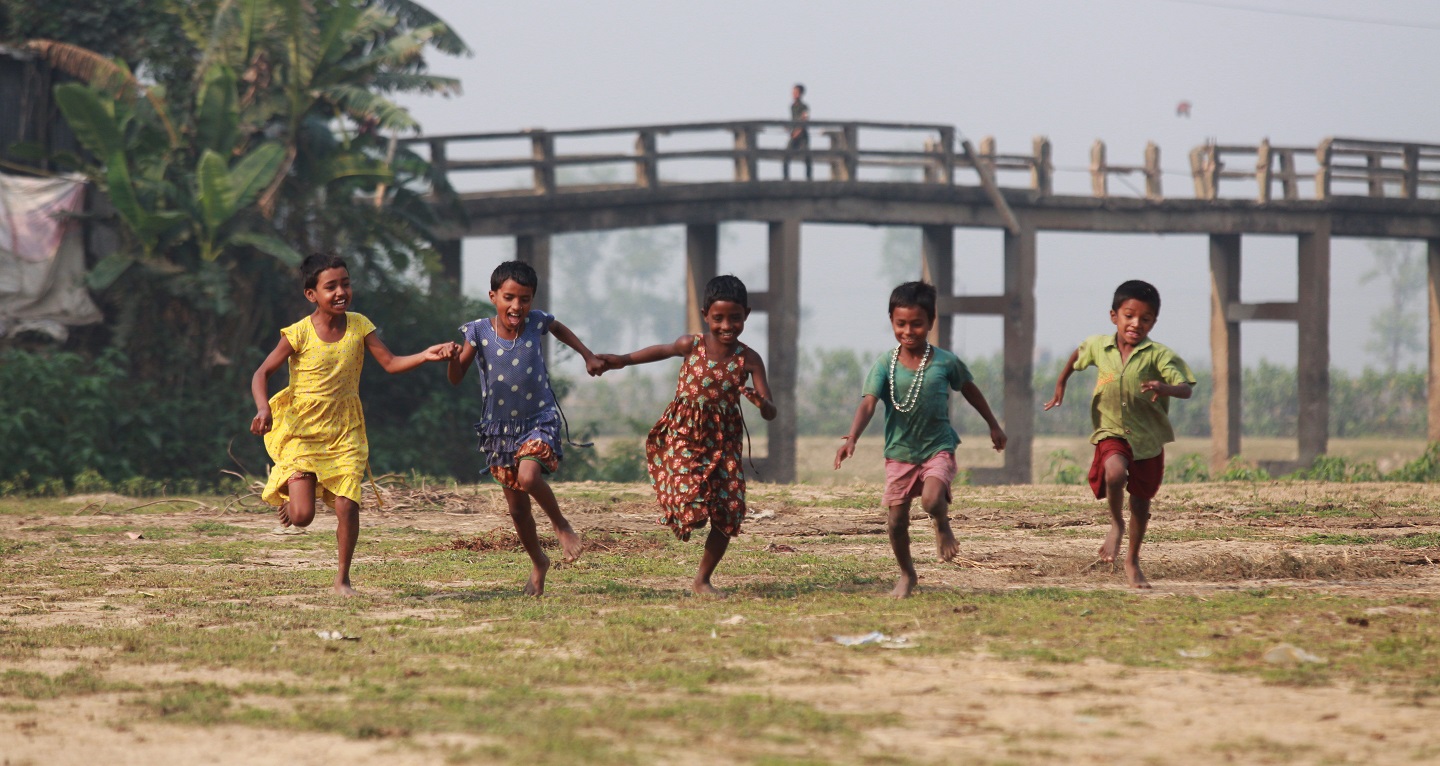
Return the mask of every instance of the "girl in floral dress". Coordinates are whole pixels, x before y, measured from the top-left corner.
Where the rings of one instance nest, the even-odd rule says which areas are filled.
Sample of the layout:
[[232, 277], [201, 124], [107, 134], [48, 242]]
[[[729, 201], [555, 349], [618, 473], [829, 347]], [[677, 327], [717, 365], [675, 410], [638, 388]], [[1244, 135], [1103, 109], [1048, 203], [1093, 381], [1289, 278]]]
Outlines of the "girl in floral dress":
[[[745, 481], [741, 463], [745, 424], [738, 399], [743, 395], [759, 408], [764, 419], [773, 420], [776, 415], [760, 355], [737, 341], [750, 312], [747, 289], [737, 277], [726, 275], [711, 279], [706, 286], [702, 315], [707, 331], [701, 336], [682, 336], [672, 343], [651, 346], [627, 355], [599, 355], [609, 370], [676, 357], [686, 359], [679, 373], [675, 397], [650, 432], [646, 442], [647, 465], [662, 511], [661, 523], [670, 526], [680, 540], [688, 540], [693, 531], [709, 524], [710, 530], [692, 590], [701, 595], [724, 595], [710, 583], [713, 572], [725, 553], [731, 537], [739, 533], [745, 514]], [[747, 376], [753, 380], [753, 388], [745, 386]]]
[[[307, 527], [314, 519], [317, 491], [336, 512], [338, 561], [334, 590], [341, 595], [354, 595], [348, 572], [358, 536], [361, 486], [370, 455], [358, 387], [366, 350], [390, 373], [404, 372], [430, 361], [443, 361], [458, 353], [457, 343], [440, 343], [412, 356], [395, 356], [378, 337], [374, 323], [361, 314], [349, 312], [353, 296], [347, 266], [338, 255], [314, 253], [301, 264], [305, 298], [317, 306], [312, 314], [281, 330], [281, 340], [252, 376], [252, 394], [258, 411], [251, 424], [252, 433], [264, 436], [266, 448], [274, 464], [261, 498], [278, 509], [282, 530]], [[267, 380], [288, 361], [289, 386], [267, 399]]]

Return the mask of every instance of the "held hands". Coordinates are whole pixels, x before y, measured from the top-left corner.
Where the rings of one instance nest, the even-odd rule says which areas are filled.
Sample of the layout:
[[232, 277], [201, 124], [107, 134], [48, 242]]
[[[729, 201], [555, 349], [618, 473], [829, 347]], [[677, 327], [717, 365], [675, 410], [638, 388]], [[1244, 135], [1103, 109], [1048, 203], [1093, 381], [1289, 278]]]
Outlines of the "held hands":
[[434, 345], [426, 349], [422, 354], [426, 362], [446, 361], [456, 357], [460, 352], [460, 347], [458, 343], [452, 341]]
[[[593, 375], [598, 375], [606, 371], [622, 369], [627, 365], [619, 355], [611, 354], [599, 354], [595, 357], [602, 365], [599, 371], [590, 373]], [[589, 371], [589, 366], [587, 362], [587, 371]]]
[[593, 377], [598, 377], [604, 372], [610, 369], [615, 369], [603, 358], [611, 355], [591, 355], [585, 360], [587, 373]]
[[257, 409], [257, 414], [252, 420], [250, 427], [251, 433], [257, 435], [263, 435], [271, 430], [272, 426], [272, 413], [268, 406]]

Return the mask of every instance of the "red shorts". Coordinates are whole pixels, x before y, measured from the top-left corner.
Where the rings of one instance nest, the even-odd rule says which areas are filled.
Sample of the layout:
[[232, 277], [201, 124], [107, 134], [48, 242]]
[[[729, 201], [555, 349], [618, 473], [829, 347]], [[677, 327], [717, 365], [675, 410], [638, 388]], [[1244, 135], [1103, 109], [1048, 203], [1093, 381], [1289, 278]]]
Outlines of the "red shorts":
[[1130, 445], [1123, 439], [1112, 437], [1101, 440], [1095, 447], [1094, 455], [1088, 475], [1089, 483], [1097, 499], [1105, 499], [1106, 489], [1104, 478], [1104, 463], [1112, 455], [1118, 454], [1123, 456], [1128, 464], [1128, 474], [1127, 489], [1132, 496], [1147, 499], [1153, 498], [1157, 494], [1162, 482], [1164, 470], [1164, 450], [1157, 456], [1141, 460], [1134, 459]]
[[886, 482], [882, 499], [883, 506], [887, 508], [899, 505], [913, 498], [921, 496], [925, 479], [936, 478], [945, 483], [947, 504], [952, 499], [950, 487], [959, 471], [952, 451], [941, 451], [922, 464], [915, 464], [889, 459], [885, 460], [886, 474]]

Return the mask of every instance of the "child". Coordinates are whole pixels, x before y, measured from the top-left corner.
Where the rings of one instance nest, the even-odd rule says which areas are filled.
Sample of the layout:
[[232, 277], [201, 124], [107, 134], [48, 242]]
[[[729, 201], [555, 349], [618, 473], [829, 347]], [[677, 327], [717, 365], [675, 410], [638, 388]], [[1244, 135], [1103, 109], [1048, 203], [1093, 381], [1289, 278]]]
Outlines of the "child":
[[492, 273], [489, 297], [496, 308], [496, 317], [471, 321], [460, 328], [466, 340], [457, 356], [451, 357], [446, 375], [452, 384], [459, 384], [474, 359], [484, 398], [483, 418], [474, 425], [492, 477], [502, 486], [511, 518], [534, 568], [524, 588], [525, 595], [542, 596], [550, 561], [540, 545], [531, 504], [532, 496], [552, 523], [568, 563], [580, 555], [583, 543], [563, 514], [543, 475], [556, 471], [563, 453], [559, 436], [563, 418], [550, 385], [543, 344], [547, 332], [582, 355], [591, 376], [603, 372], [603, 363], [564, 325], [552, 315], [530, 308], [539, 282], [534, 268], [520, 261], [502, 262]]
[[935, 320], [936, 290], [931, 284], [910, 281], [892, 290], [888, 310], [897, 348], [881, 356], [869, 372], [852, 425], [836, 453], [834, 468], [838, 470], [843, 462], [854, 454], [856, 443], [873, 416], [878, 402], [885, 403], [885, 447], [886, 483], [882, 500], [889, 513], [887, 527], [893, 552], [902, 574], [890, 594], [893, 598], [908, 598], [919, 580], [910, 554], [909, 517], [912, 498], [917, 497], [936, 525], [938, 554], [943, 561], [951, 561], [959, 550], [947, 517], [952, 483], [958, 471], [953, 450], [960, 441], [949, 419], [949, 390], [958, 390], [987, 423], [994, 450], [1004, 450], [1007, 438], [967, 368], [954, 354], [931, 345], [927, 339]]
[[[338, 568], [334, 585], [335, 593], [354, 596], [348, 572], [358, 536], [361, 485], [368, 466], [369, 451], [358, 387], [366, 349], [390, 374], [408, 371], [428, 361], [442, 361], [456, 353], [456, 343], [441, 343], [411, 356], [395, 357], [378, 336], [369, 318], [349, 311], [353, 296], [346, 263], [337, 255], [316, 253], [306, 258], [301, 267], [305, 298], [317, 307], [311, 315], [281, 330], [281, 340], [252, 376], [252, 393], [257, 409], [250, 431], [263, 437], [274, 466], [261, 498], [277, 507], [282, 529], [307, 527], [314, 519], [317, 486], [337, 517]], [[267, 380], [288, 359], [289, 385], [267, 401]]]
[[[703, 335], [681, 337], [672, 343], [652, 346], [626, 355], [602, 355], [607, 370], [684, 356], [674, 399], [646, 437], [647, 464], [663, 514], [660, 523], [669, 525], [680, 540], [688, 540], [694, 529], [711, 526], [692, 589], [697, 595], [725, 596], [710, 583], [713, 572], [725, 553], [731, 538], [739, 533], [745, 514], [745, 480], [741, 464], [744, 424], [739, 399], [742, 394], [759, 408], [764, 419], [773, 420], [778, 412], [770, 397], [763, 361], [757, 353], [738, 341], [750, 312], [747, 289], [737, 277], [724, 275], [710, 279], [705, 288], [702, 316], [707, 329]], [[753, 379], [753, 388], [744, 386], [747, 376]]]
[[1150, 505], [1162, 482], [1164, 467], [1163, 445], [1175, 439], [1168, 417], [1169, 397], [1189, 399], [1196, 381], [1186, 363], [1169, 348], [1148, 339], [1160, 311], [1160, 297], [1155, 287], [1144, 281], [1134, 280], [1122, 283], [1114, 293], [1110, 318], [1118, 332], [1088, 337], [1070, 357], [1057, 382], [1053, 398], [1043, 406], [1047, 411], [1063, 403], [1066, 384], [1072, 372], [1096, 365], [1099, 374], [1091, 403], [1094, 455], [1088, 477], [1096, 499], [1108, 499], [1112, 525], [1099, 552], [1099, 560], [1113, 564], [1125, 532], [1123, 491], [1130, 493], [1131, 523], [1128, 553], [1124, 565], [1129, 584], [1136, 588], [1151, 588], [1139, 567], [1139, 553], [1150, 515]]

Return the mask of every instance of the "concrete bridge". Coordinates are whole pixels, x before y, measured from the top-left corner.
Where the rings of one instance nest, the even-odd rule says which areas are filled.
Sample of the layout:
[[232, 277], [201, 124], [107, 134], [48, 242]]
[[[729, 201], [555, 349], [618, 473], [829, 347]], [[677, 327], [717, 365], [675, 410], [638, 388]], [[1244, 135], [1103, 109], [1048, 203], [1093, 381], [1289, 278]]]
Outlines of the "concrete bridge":
[[[1038, 137], [1027, 154], [1000, 154], [988, 137], [977, 148], [946, 124], [811, 121], [811, 156], [821, 180], [780, 180], [790, 122], [756, 120], [425, 137], [404, 142], [433, 163], [438, 197], [463, 209], [463, 217], [445, 226], [444, 269], [458, 284], [462, 238], [505, 235], [516, 238], [518, 258], [534, 265], [542, 277], [539, 305], [545, 306], [551, 236], [558, 233], [667, 225], [685, 225], [687, 314], [691, 330], [699, 332], [698, 301], [705, 282], [716, 273], [720, 222], [749, 221], [769, 223], [769, 289], [752, 293], [753, 309], [769, 313], [767, 366], [780, 415], [771, 425], [763, 475], [783, 482], [794, 480], [800, 280], [800, 227], [803, 222], [917, 227], [922, 231], [922, 276], [939, 289], [939, 317], [932, 341], [948, 349], [955, 314], [985, 314], [1003, 317], [1004, 401], [1001, 416], [1010, 439], [1003, 468], [973, 472], [976, 482], [1030, 482], [1036, 396], [1032, 386], [1035, 339], [1036, 234], [1040, 231], [1206, 234], [1210, 241], [1210, 284], [1193, 286], [1211, 291], [1212, 467], [1219, 470], [1241, 447], [1241, 326], [1248, 321], [1284, 321], [1298, 324], [1298, 464], [1307, 465], [1326, 452], [1328, 438], [1330, 243], [1333, 237], [1417, 239], [1427, 242], [1429, 311], [1428, 437], [1440, 441], [1440, 198], [1440, 145], [1329, 137], [1315, 147], [1204, 144], [1189, 152], [1193, 197], [1165, 196], [1158, 147], [1150, 143], [1136, 165], [1111, 164], [1101, 141], [1091, 147], [1091, 195], [1054, 194], [1050, 142]], [[1297, 243], [1298, 300], [1284, 303], [1244, 303], [1239, 300], [1242, 235], [1293, 235]], [[954, 295], [956, 226], [1003, 230], [1004, 292], [996, 295]], [[628, 167], [624, 183], [563, 184], [561, 168], [606, 165]], [[1144, 180], [1144, 193], [1113, 196], [1110, 181], [1128, 176]]]

